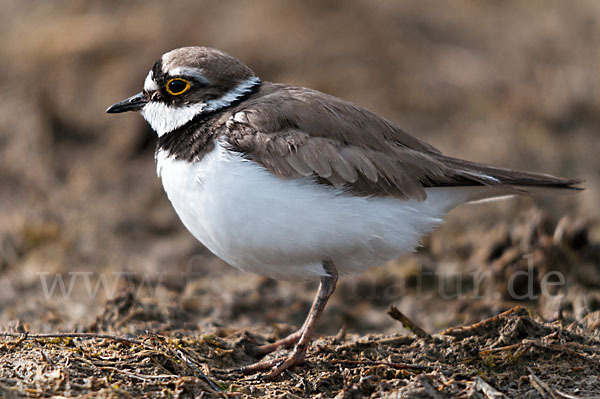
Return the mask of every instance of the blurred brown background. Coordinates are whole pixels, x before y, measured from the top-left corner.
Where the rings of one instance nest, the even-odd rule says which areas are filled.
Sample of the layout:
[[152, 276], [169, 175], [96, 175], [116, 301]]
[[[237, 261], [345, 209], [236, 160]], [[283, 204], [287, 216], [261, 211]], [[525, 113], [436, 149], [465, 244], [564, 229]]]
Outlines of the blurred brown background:
[[[107, 106], [139, 91], [148, 70], [162, 53], [184, 45], [203, 45], [219, 48], [243, 60], [264, 80], [306, 86], [350, 100], [393, 121], [450, 155], [505, 166], [586, 179], [587, 192], [557, 199], [518, 199], [495, 204], [464, 207], [452, 213], [447, 224], [426, 242], [426, 247], [436, 240], [450, 246], [466, 229], [487, 232], [500, 223], [508, 223], [527, 209], [538, 205], [557, 221], [564, 213], [575, 219], [594, 221], [598, 216], [600, 177], [600, 45], [600, 3], [594, 0], [564, 1], [318, 1], [30, 1], [4, 0], [0, 20], [0, 245], [0, 324], [13, 329], [17, 319], [36, 330], [71, 329], [89, 325], [104, 306], [106, 295], [88, 296], [83, 280], [76, 280], [72, 295], [44, 298], [42, 280], [62, 272], [68, 287], [68, 272], [93, 273], [93, 285], [100, 273], [133, 273], [135, 285], [147, 275], [151, 284], [159, 280], [167, 283], [153, 297], [156, 304], [169, 303], [191, 324], [216, 323], [242, 325], [281, 321], [299, 324], [313, 293], [299, 284], [277, 283], [242, 274], [214, 259], [187, 233], [171, 208], [156, 175], [153, 159], [154, 135], [139, 115], [105, 115]], [[385, 315], [353, 323], [353, 312], [360, 312], [361, 302], [356, 300], [348, 310], [338, 298], [333, 302], [329, 315], [344, 314], [324, 330], [336, 330], [344, 323], [357, 331], [390, 328]], [[432, 324], [407, 302], [403, 309], [432, 329], [469, 317], [447, 319]], [[353, 291], [353, 280], [343, 283], [340, 294], [367, 295]], [[372, 272], [371, 277], [395, 272], [393, 267]], [[171, 317], [159, 311], [141, 318]], [[597, 227], [590, 236], [598, 238]]]

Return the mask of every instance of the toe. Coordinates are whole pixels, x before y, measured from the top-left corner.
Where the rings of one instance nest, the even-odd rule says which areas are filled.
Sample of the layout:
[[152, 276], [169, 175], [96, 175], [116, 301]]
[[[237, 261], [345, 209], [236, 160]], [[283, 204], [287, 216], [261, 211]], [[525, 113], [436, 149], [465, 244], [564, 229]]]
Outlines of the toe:
[[294, 351], [291, 356], [286, 359], [282, 362], [278, 364], [274, 365], [270, 372], [264, 377], [267, 379], [271, 379], [279, 375], [286, 370], [300, 364], [304, 362], [306, 356], [306, 352], [298, 352]]

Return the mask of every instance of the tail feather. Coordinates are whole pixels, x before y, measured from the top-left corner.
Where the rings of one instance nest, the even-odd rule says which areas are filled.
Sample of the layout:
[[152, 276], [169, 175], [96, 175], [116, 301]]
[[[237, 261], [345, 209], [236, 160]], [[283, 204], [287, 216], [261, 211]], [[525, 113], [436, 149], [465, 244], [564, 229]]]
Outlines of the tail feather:
[[512, 190], [514, 194], [524, 193], [527, 194], [550, 194], [562, 190], [584, 190], [579, 185], [583, 184], [583, 180], [558, 177], [547, 174], [530, 172], [526, 172], [480, 164], [476, 163], [448, 157], [444, 157], [444, 162], [453, 169], [455, 170], [455, 174], [452, 178], [452, 185], [481, 185], [493, 187], [498, 186], [502, 186], [508, 190]]
[[439, 159], [447, 166], [451, 173], [443, 178], [429, 184], [426, 190], [428, 197], [433, 196], [432, 200], [441, 204], [441, 208], [447, 211], [463, 203], [486, 202], [511, 197], [518, 194], [537, 195], [550, 195], [574, 193], [584, 189], [578, 186], [584, 182], [582, 180], [557, 177], [546, 174], [520, 171], [480, 164], [444, 156], [440, 154]]

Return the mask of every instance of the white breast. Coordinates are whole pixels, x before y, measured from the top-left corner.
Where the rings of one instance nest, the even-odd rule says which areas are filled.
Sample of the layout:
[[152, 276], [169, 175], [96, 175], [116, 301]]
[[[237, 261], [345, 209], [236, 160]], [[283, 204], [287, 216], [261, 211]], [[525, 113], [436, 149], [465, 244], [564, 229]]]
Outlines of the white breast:
[[181, 220], [194, 236], [216, 255], [237, 268], [278, 279], [301, 279], [314, 278], [325, 274], [320, 263], [325, 258], [333, 260], [341, 274], [363, 270], [371, 266], [382, 264], [404, 252], [411, 251], [418, 243], [419, 237], [439, 224], [448, 210], [469, 198], [470, 194], [455, 188], [428, 189], [428, 199], [422, 202], [392, 198], [358, 197], [334, 188], [313, 182], [310, 178], [298, 179], [283, 179], [275, 176], [259, 165], [218, 145], [196, 164], [176, 160], [163, 152], [157, 154], [157, 170], [167, 194]]

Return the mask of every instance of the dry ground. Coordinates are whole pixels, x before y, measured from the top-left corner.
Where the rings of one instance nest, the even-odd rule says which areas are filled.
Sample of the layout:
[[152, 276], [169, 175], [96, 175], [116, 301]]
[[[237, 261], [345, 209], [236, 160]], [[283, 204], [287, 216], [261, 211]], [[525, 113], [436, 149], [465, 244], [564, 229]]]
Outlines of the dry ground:
[[[600, 199], [600, 113], [600, 3], [593, 0], [572, 2], [524, 1], [482, 2], [292, 1], [130, 1], [7, 1], [0, 16], [0, 237], [0, 328], [10, 334], [0, 339], [0, 396], [163, 397], [261, 396], [284, 397], [501, 397], [596, 397], [600, 395], [600, 230], [598, 206]], [[160, 54], [179, 45], [204, 44], [228, 51], [250, 65], [263, 79], [307, 86], [339, 96], [376, 111], [449, 154], [483, 162], [586, 179], [586, 191], [573, 197], [521, 199], [458, 208], [417, 252], [362, 275], [342, 280], [327, 309], [306, 363], [271, 382], [226, 371], [257, 360], [249, 354], [252, 346], [285, 335], [301, 324], [314, 294], [314, 285], [274, 281], [240, 273], [214, 258], [184, 230], [162, 191], [153, 166], [154, 135], [138, 115], [106, 116], [105, 107], [138, 91], [149, 67]], [[418, 338], [386, 313], [392, 304], [433, 336]], [[105, 334], [120, 338], [44, 338], [33, 334], [60, 332]], [[446, 329], [480, 322], [520, 304], [521, 308], [463, 330]]]

